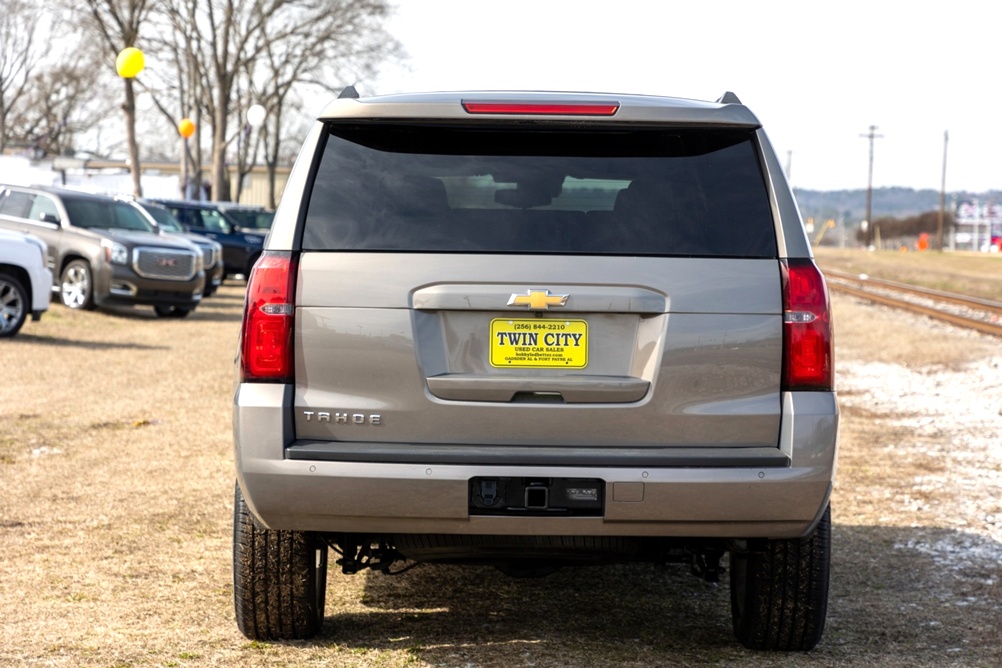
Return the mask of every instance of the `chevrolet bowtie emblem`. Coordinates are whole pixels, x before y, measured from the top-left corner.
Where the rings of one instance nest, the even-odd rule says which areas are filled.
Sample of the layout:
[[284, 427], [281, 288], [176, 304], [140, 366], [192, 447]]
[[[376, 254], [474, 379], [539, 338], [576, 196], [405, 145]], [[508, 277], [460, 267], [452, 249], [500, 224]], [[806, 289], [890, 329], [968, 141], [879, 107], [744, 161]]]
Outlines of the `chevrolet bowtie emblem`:
[[506, 306], [524, 306], [531, 310], [547, 310], [552, 306], [564, 306], [569, 298], [567, 294], [562, 295], [550, 294], [549, 290], [528, 290], [526, 294], [512, 294]]

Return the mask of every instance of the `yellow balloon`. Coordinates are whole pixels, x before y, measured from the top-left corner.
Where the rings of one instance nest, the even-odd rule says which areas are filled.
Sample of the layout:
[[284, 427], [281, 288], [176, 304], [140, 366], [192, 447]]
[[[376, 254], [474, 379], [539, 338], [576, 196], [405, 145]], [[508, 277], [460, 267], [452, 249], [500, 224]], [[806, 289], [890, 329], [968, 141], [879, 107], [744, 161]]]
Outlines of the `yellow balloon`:
[[142, 51], [134, 47], [127, 47], [118, 54], [116, 61], [116, 69], [119, 76], [125, 78], [134, 78], [145, 68], [145, 60]]
[[194, 123], [189, 118], [183, 118], [178, 124], [178, 131], [181, 136], [186, 139], [190, 137], [194, 134], [196, 127]]

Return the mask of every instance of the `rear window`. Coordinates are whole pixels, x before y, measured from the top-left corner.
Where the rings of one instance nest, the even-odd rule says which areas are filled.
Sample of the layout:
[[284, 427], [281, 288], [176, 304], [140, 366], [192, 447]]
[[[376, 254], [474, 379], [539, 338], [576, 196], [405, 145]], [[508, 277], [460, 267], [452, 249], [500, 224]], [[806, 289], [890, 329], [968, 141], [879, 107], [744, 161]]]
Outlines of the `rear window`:
[[21, 218], [27, 218], [33, 203], [35, 196], [31, 194], [8, 190], [5, 197], [0, 197], [0, 214]]
[[237, 222], [240, 227], [254, 229], [261, 229], [265, 230], [270, 229], [274, 216], [274, 212], [243, 209], [229, 209], [225, 212], [231, 219]]
[[309, 199], [302, 244], [303, 250], [459, 252], [774, 258], [777, 253], [768, 194], [751, 130], [567, 127], [534, 125], [530, 127], [434, 126], [375, 123], [331, 124]]

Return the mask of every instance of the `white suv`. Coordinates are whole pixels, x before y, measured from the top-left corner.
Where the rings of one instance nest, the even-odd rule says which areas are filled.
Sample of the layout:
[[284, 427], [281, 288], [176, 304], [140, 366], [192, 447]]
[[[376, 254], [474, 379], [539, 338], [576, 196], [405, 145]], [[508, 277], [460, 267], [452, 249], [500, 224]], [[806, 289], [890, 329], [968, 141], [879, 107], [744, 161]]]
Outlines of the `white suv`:
[[15, 336], [30, 313], [33, 322], [39, 320], [43, 312], [48, 309], [52, 274], [46, 265], [47, 249], [45, 242], [33, 235], [0, 230], [0, 338]]

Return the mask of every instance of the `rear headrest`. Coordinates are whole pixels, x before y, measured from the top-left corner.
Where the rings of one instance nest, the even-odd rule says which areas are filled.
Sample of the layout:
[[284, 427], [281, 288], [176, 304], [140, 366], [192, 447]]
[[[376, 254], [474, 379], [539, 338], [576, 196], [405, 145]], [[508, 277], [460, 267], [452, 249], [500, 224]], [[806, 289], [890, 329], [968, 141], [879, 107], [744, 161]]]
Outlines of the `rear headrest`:
[[393, 204], [393, 208], [402, 213], [436, 213], [449, 210], [447, 192], [444, 183], [439, 179], [432, 177], [412, 175], [405, 175], [388, 179], [386, 185], [386, 194]]

